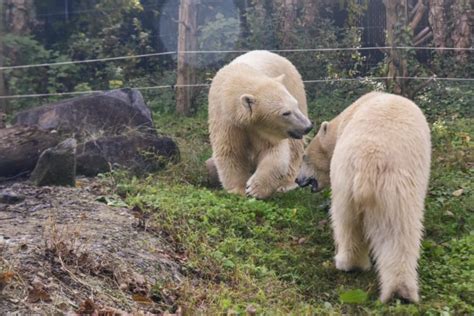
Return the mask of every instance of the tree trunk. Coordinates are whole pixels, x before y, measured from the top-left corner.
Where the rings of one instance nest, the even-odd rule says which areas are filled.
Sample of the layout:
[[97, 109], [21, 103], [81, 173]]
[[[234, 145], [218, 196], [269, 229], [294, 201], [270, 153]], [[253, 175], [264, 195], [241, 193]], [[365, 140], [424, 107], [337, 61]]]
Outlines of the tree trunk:
[[[423, 0], [384, 0], [384, 4], [386, 9], [386, 46], [391, 47], [384, 52], [388, 55], [388, 70], [387, 77], [391, 78], [387, 81], [387, 86], [392, 87], [394, 93], [400, 94], [413, 99], [415, 93], [424, 87], [426, 82], [419, 86], [414, 86], [410, 80], [402, 77], [408, 77], [410, 74], [408, 67], [408, 60], [410, 57], [409, 51], [392, 48], [398, 46], [417, 46], [423, 44], [432, 36], [432, 32], [427, 27], [415, 35], [414, 33], [424, 14], [427, 8], [424, 4]], [[410, 41], [403, 40], [407, 33], [410, 37]]]
[[[397, 46], [396, 29], [397, 23], [400, 23], [399, 18], [405, 11], [405, 0], [384, 0], [386, 11], [386, 46], [392, 47]], [[387, 76], [392, 78], [388, 80], [393, 80], [393, 93], [402, 94], [402, 83], [398, 77], [403, 76], [406, 72], [406, 62], [404, 62], [398, 49], [389, 48], [387, 52], [388, 54], [388, 72]]]
[[195, 68], [196, 54], [186, 54], [185, 51], [191, 51], [196, 50], [197, 46], [196, 31], [197, 33], [197, 8], [198, 0], [181, 0], [179, 10], [178, 44], [177, 84], [176, 97], [176, 112], [185, 115], [190, 115], [195, 94], [196, 89], [186, 85], [191, 85], [195, 83]]
[[0, 129], [0, 176], [5, 177], [14, 176], [21, 173], [33, 170], [40, 154], [46, 149], [54, 146], [58, 144], [61, 136], [57, 133], [54, 133], [34, 127], [25, 127], [15, 126], [10, 128]]
[[7, 32], [16, 35], [22, 35], [29, 34], [35, 23], [35, 19], [34, 0], [5, 0], [5, 12], [6, 28]]
[[[429, 21], [433, 34], [433, 38], [435, 47], [446, 47], [447, 31], [446, 3], [446, 0], [429, 0]], [[437, 50], [437, 52], [442, 54], [445, 51], [441, 50]]]
[[281, 0], [280, 7], [280, 13], [282, 24], [281, 35], [282, 33], [282, 42], [283, 48], [290, 49], [292, 45], [294, 35], [296, 30], [295, 30], [297, 19], [297, 12], [298, 0]]
[[302, 26], [305, 27], [311, 27], [314, 22], [315, 22], [318, 11], [319, 10], [318, 5], [318, 1], [312, 0], [305, 0], [303, 6], [303, 15]]
[[[454, 47], [459, 48], [467, 48], [471, 46], [472, 32], [469, 19], [469, 15], [473, 13], [472, 2], [468, 0], [458, 0], [453, 2], [451, 6], [454, 24], [453, 31], [451, 37]], [[467, 61], [468, 56], [469, 52], [465, 50], [456, 51], [456, 59], [462, 63]]]

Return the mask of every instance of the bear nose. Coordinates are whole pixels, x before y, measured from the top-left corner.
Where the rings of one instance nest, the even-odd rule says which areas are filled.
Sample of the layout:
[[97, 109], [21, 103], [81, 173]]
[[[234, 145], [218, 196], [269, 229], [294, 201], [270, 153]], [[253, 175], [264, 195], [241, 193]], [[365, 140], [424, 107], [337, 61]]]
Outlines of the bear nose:
[[313, 128], [314, 126], [312, 122], [311, 123], [309, 127], [308, 127], [304, 130], [304, 134], [308, 134]]

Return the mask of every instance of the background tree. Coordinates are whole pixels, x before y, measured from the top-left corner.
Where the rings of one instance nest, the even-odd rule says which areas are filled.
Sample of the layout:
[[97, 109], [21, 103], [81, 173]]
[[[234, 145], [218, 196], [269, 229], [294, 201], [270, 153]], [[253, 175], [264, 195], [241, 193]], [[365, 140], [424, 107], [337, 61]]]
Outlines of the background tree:
[[417, 92], [425, 87], [430, 81], [426, 81], [419, 86], [405, 77], [418, 76], [422, 69], [416, 66], [416, 50], [404, 49], [396, 49], [397, 46], [405, 47], [418, 46], [425, 44], [428, 39], [432, 36], [432, 32], [426, 27], [419, 31], [418, 27], [427, 9], [423, 0], [384, 0], [386, 11], [386, 46], [392, 47], [386, 50], [388, 67], [386, 75], [390, 78], [387, 84], [394, 92], [408, 97], [413, 98]]

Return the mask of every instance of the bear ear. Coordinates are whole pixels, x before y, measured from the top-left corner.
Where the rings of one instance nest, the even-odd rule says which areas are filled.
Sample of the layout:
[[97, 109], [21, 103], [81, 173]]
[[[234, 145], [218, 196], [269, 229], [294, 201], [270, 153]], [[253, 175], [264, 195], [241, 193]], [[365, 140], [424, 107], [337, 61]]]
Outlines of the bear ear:
[[252, 113], [252, 109], [255, 104], [256, 100], [256, 99], [253, 95], [249, 94], [242, 94], [240, 98], [241, 104], [248, 110]]
[[282, 74], [282, 75], [275, 77], [274, 80], [283, 84], [285, 78], [285, 74]]
[[328, 128], [329, 123], [326, 121], [322, 123], [318, 133], [322, 135], [323, 136], [327, 134]]

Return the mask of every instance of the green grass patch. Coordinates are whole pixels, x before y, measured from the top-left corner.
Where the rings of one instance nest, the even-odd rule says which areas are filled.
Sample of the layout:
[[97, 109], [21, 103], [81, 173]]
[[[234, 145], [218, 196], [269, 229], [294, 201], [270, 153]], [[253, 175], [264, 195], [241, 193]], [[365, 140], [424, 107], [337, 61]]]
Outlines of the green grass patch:
[[[474, 270], [473, 189], [474, 163], [472, 139], [474, 132], [474, 119], [439, 120], [432, 124], [433, 158], [430, 186], [426, 202], [425, 233], [419, 271], [420, 275], [421, 303], [405, 305], [398, 301], [383, 306], [377, 299], [379, 292], [375, 271], [347, 273], [336, 270], [333, 263], [334, 247], [328, 215], [330, 192], [312, 194], [307, 190], [297, 190], [284, 194], [279, 194], [267, 201], [249, 199], [206, 188], [206, 178], [204, 162], [211, 154], [207, 131], [206, 115], [202, 112], [191, 118], [164, 115], [155, 118], [159, 130], [176, 138], [181, 150], [181, 162], [160, 173], [141, 179], [128, 177], [121, 173], [111, 174], [116, 184], [115, 189], [130, 207], [137, 206], [153, 215], [151, 224], [168, 237], [187, 260], [184, 268], [186, 278], [178, 289], [179, 297], [177, 304], [190, 314], [202, 313], [211, 314], [233, 312], [243, 314], [250, 305], [260, 314], [324, 315], [329, 314], [412, 314], [429, 315], [474, 314]], [[155, 290], [165, 290], [160, 283]]]

